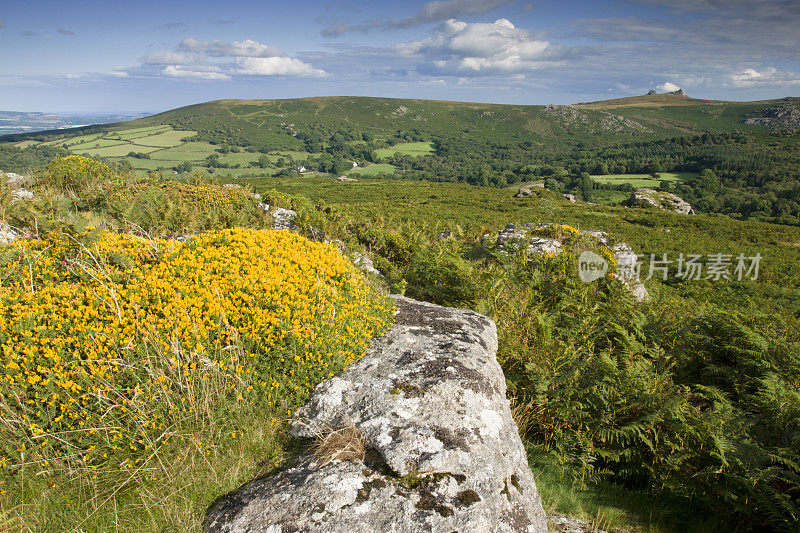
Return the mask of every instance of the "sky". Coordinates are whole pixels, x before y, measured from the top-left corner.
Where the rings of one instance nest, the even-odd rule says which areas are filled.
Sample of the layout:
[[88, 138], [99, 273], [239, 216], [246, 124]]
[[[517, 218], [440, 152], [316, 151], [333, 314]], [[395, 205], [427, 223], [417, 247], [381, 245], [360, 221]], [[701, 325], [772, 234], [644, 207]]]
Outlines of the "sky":
[[566, 104], [680, 89], [695, 97], [744, 101], [800, 95], [800, 0], [449, 0], [389, 2], [369, 0], [318, 1], [169, 0], [136, 2], [39, 0], [35, 2], [0, 2], [0, 110], [82, 114], [157, 112], [195, 103], [222, 98], [289, 98], [309, 96], [356, 95], [523, 104]]

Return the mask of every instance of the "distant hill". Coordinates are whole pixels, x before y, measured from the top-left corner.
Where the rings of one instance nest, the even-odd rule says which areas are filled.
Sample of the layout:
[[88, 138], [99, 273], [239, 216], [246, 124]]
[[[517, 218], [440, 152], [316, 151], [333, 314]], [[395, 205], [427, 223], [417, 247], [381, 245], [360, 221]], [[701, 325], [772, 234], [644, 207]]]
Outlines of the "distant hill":
[[34, 132], [45, 130], [72, 128], [94, 124], [111, 123], [139, 118], [145, 114], [85, 115], [65, 115], [53, 113], [31, 112], [0, 111], [0, 135]]
[[[174, 129], [198, 132], [198, 139], [238, 144], [265, 144], [281, 149], [299, 149], [303, 143], [295, 135], [302, 133], [330, 133], [339, 130], [357, 130], [379, 136], [394, 135], [397, 131], [414, 132], [425, 138], [463, 136], [478, 140], [507, 142], [525, 140], [541, 143], [551, 142], [600, 145], [629, 140], [643, 140], [709, 132], [729, 132], [746, 129], [759, 130], [758, 125], [746, 125], [744, 121], [780, 101], [730, 102], [697, 99], [673, 94], [657, 94], [578, 104], [572, 106], [512, 105], [424, 100], [342, 96], [273, 100], [220, 100], [191, 105], [135, 120], [88, 128], [88, 131], [113, 131], [148, 126], [171, 125]], [[35, 138], [46, 140], [87, 132], [87, 127], [80, 130], [39, 132], [8, 137], [0, 137], [0, 141], [19, 141]]]

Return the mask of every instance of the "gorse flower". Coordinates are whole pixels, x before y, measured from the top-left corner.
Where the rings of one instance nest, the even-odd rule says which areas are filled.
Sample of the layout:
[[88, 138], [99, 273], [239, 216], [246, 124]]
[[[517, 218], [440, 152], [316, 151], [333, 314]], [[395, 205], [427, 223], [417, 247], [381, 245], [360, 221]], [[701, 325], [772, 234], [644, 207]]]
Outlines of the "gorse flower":
[[[361, 274], [332, 245], [316, 243], [286, 231], [234, 229], [203, 233], [184, 244], [102, 232], [93, 242], [54, 233], [4, 249], [6, 260], [0, 271], [0, 415], [5, 429], [18, 437], [0, 439], [0, 459], [6, 466], [21, 462], [20, 453], [11, 443], [32, 443], [41, 461], [90, 465], [118, 461], [126, 468], [136, 464], [142, 453], [163, 440], [177, 420], [226, 405], [261, 405], [284, 408], [296, 406], [314, 385], [362, 355], [371, 338], [383, 332], [390, 323], [393, 308], [387, 299], [369, 288]], [[215, 398], [203, 391], [212, 383], [220, 393]]]

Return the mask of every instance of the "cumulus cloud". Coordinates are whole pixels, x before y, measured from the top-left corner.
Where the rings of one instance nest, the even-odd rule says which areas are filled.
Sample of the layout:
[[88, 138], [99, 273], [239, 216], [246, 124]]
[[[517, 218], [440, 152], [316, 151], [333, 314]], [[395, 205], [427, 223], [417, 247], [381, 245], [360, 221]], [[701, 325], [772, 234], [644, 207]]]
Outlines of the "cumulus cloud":
[[434, 31], [433, 37], [424, 40], [402, 44], [395, 47], [397, 52], [404, 55], [415, 55], [423, 57], [427, 62], [425, 69], [443, 73], [469, 75], [477, 75], [503, 73], [515, 73], [539, 69], [550, 66], [557, 66], [573, 53], [566, 47], [541, 40], [535, 33], [515, 27], [509, 20], [503, 18], [491, 23], [468, 23], [454, 19], [447, 20]]
[[265, 45], [253, 40], [235, 41], [231, 43], [219, 40], [207, 42], [200, 41], [193, 38], [187, 38], [182, 41], [177, 48], [178, 51], [200, 53], [214, 57], [262, 57], [283, 56], [287, 55], [273, 46]]
[[732, 85], [737, 88], [746, 88], [769, 85], [770, 86], [783, 86], [787, 87], [794, 86], [800, 86], [800, 73], [780, 71], [773, 67], [767, 67], [758, 71], [752, 68], [747, 68], [741, 71], [730, 74], [729, 78]]
[[238, 57], [236, 61], [238, 68], [237, 73], [245, 75], [260, 75], [264, 76], [283, 75], [296, 76], [319, 77], [327, 75], [323, 70], [314, 68], [310, 65], [300, 60], [292, 58], [275, 56], [273, 57]]
[[450, 19], [462, 17], [466, 15], [483, 14], [514, 3], [518, 0], [437, 0], [426, 3], [414, 14], [406, 18], [385, 20], [373, 20], [354, 25], [343, 23], [335, 23], [322, 30], [322, 35], [328, 37], [335, 37], [346, 33], [358, 31], [365, 32], [374, 29], [397, 29], [408, 28], [428, 23], [439, 22]]
[[75, 36], [74, 32], [68, 29], [64, 28], [60, 28], [56, 31], [59, 35], [68, 36]]
[[223, 73], [218, 69], [200, 69], [200, 67], [196, 67], [193, 69], [188, 69], [180, 66], [168, 65], [161, 72], [164, 76], [178, 78], [185, 78], [201, 80], [227, 80], [231, 77]]
[[148, 65], [187, 65], [197, 63], [198, 59], [197, 55], [193, 53], [172, 51], [166, 50], [146, 55], [140, 59], [141, 62]]
[[668, 81], [656, 87], [660, 90], [666, 92], [672, 92], [680, 90], [680, 87], [674, 83]]
[[201, 80], [227, 80], [234, 76], [279, 76], [318, 77], [325, 76], [326, 72], [300, 59], [290, 57], [284, 52], [273, 46], [250, 40], [228, 42], [219, 40], [211, 41], [203, 41], [193, 38], [183, 39], [173, 50], [163, 50], [140, 57], [141, 67], [146, 70], [153, 67], [164, 67], [157, 72], [161, 75], [178, 78], [191, 78]]

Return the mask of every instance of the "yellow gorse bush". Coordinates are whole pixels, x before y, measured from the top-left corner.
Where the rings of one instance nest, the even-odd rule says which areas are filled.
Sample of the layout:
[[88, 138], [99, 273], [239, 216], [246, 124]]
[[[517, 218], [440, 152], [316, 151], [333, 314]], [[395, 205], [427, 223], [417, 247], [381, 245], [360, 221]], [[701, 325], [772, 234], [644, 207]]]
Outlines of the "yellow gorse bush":
[[[33, 460], [43, 464], [87, 467], [115, 464], [134, 469], [152, 449], [181, 436], [179, 429], [187, 424], [202, 424], [219, 409], [288, 409], [298, 404], [314, 385], [362, 355], [371, 338], [388, 328], [393, 309], [389, 300], [371, 289], [357, 270], [331, 245], [316, 243], [286, 231], [233, 229], [201, 234], [184, 243], [102, 232], [94, 239], [53, 234], [0, 249], [5, 256], [0, 279], [0, 427], [0, 465], [12, 466]], [[235, 434], [237, 427], [217, 431], [218, 436]]]
[[69, 190], [75, 192], [80, 192], [97, 186], [112, 179], [114, 172], [107, 165], [86, 157], [74, 155], [54, 159], [47, 167], [42, 176], [44, 183], [57, 190], [64, 191]]

